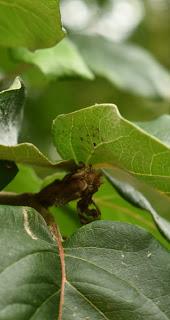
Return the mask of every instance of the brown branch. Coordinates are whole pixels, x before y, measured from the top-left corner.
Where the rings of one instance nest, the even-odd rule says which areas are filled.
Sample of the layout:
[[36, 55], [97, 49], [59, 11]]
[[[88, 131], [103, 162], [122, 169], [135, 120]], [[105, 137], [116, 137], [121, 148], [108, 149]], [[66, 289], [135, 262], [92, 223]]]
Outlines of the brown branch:
[[59, 253], [60, 260], [61, 266], [61, 285], [60, 298], [59, 309], [58, 316], [58, 320], [62, 320], [62, 312], [64, 301], [64, 291], [66, 280], [65, 260], [64, 257], [64, 250], [62, 244], [62, 240], [61, 236], [60, 231], [57, 225], [53, 223], [51, 226], [51, 231], [54, 236], [57, 243], [57, 245]]
[[[80, 199], [91, 199], [93, 194], [97, 191], [101, 183], [101, 174], [97, 172], [90, 166], [88, 167], [83, 166], [78, 168], [73, 173], [68, 174], [61, 180], [56, 180], [47, 186], [37, 193], [25, 193], [21, 194], [6, 192], [0, 192], [0, 205], [26, 206], [32, 207], [36, 210], [45, 218], [46, 222], [48, 222], [50, 215], [46, 209], [51, 206], [56, 206], [60, 207], [68, 203], [73, 200]], [[88, 205], [88, 201], [86, 201], [86, 208]]]
[[39, 192], [36, 196], [36, 198], [44, 207], [48, 207], [54, 205], [58, 206], [62, 206], [73, 200], [75, 200], [86, 196], [87, 195], [91, 194], [91, 195], [97, 191], [101, 184], [101, 173], [96, 171], [90, 166], [86, 167], [82, 167], [77, 169], [76, 171], [66, 175], [62, 180], [56, 180], [52, 183]]
[[40, 205], [46, 208], [54, 205], [57, 206], [62, 206], [73, 200], [75, 200], [87, 196], [92, 195], [97, 191], [101, 184], [101, 173], [97, 172], [90, 166], [88, 167], [78, 168], [76, 171], [66, 175], [62, 180], [56, 180], [44, 188], [40, 192], [33, 194], [35, 193], [27, 193], [19, 194], [8, 192], [0, 192], [0, 204], [29, 206], [35, 208]]
[[4, 205], [21, 206], [26, 206], [34, 208], [37, 211], [42, 215], [45, 220], [47, 224], [50, 224], [52, 219], [52, 216], [43, 206], [36, 198], [36, 194], [30, 193], [25, 193], [19, 194], [11, 192], [0, 192], [0, 205]]
[[21, 206], [28, 206], [32, 207], [36, 209], [36, 208], [38, 204], [33, 193], [25, 193], [19, 194], [11, 192], [0, 192], [0, 204], [6, 205]]

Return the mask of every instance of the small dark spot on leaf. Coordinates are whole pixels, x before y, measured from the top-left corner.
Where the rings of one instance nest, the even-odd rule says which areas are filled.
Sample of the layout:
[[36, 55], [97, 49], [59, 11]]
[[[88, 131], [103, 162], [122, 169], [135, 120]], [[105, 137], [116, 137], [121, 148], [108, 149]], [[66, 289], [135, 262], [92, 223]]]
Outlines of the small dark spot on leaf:
[[83, 141], [83, 137], [80, 137], [80, 140]]
[[96, 143], [94, 142], [93, 141], [93, 146], [96, 147]]

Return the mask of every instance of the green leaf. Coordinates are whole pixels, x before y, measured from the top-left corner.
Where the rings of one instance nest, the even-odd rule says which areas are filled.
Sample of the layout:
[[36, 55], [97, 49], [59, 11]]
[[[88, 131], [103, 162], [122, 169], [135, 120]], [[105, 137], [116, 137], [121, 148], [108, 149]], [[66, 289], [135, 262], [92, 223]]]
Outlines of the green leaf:
[[[134, 320], [138, 318], [142, 320], [162, 320], [169, 319], [170, 313], [170, 287], [169, 283], [170, 261], [170, 254], [147, 232], [143, 229], [127, 224], [108, 221], [100, 221], [88, 225], [80, 229], [65, 242], [65, 273], [66, 278], [62, 278], [64, 285], [64, 300], [62, 316], [62, 320], [97, 319]], [[44, 221], [36, 211], [29, 208], [0, 206], [0, 242], [1, 246], [0, 265], [0, 318], [4, 320], [16, 319], [49, 320], [56, 320], [59, 312], [61, 279], [64, 275], [61, 271], [60, 258], [55, 244]]]
[[37, 147], [30, 143], [21, 143], [14, 146], [10, 146], [0, 145], [0, 159], [6, 159], [12, 161], [14, 161], [21, 164], [25, 164], [42, 167], [46, 167], [55, 169], [64, 170], [70, 170], [73, 165], [72, 161], [61, 161], [53, 162], [48, 159]]
[[88, 225], [82, 228], [66, 241], [65, 248], [66, 277], [63, 316], [63, 320], [95, 319], [124, 320], [168, 320], [170, 317], [170, 287], [169, 283], [170, 263], [170, 253], [161, 247], [148, 232], [132, 225], [121, 223], [114, 223], [110, 221], [100, 221]]
[[152, 214], [154, 220], [162, 233], [170, 240], [170, 198], [155, 190], [135, 178], [124, 171], [115, 167], [110, 168], [112, 169], [104, 169], [103, 171], [108, 180], [118, 191], [124, 198], [130, 202], [138, 207], [148, 211]]
[[17, 143], [19, 131], [21, 124], [23, 112], [23, 106], [25, 99], [25, 90], [24, 86], [18, 77], [17, 77], [9, 88], [9, 89], [0, 92], [0, 144], [11, 146], [9, 145], [14, 145]]
[[150, 134], [154, 136], [164, 143], [168, 145], [170, 148], [170, 116], [166, 114], [165, 114], [151, 121], [141, 122], [136, 122], [137, 125]]
[[77, 76], [84, 77], [89, 79], [93, 79], [93, 75], [85, 63], [83, 59], [79, 53], [75, 45], [68, 39], [64, 39], [58, 44], [52, 48], [37, 50], [34, 53], [25, 48], [18, 48], [12, 50], [12, 54], [15, 59], [28, 63], [36, 65], [48, 78], [53, 79], [57, 77], [69, 76], [74, 77], [72, 76]]
[[168, 99], [170, 98], [170, 75], [154, 58], [150, 53], [139, 47], [129, 44], [117, 44], [99, 36], [84, 36], [83, 35], [74, 37], [74, 39], [87, 64], [92, 71], [98, 75], [104, 77], [109, 80], [115, 85], [124, 90], [127, 90], [133, 93], [148, 97]]
[[167, 145], [163, 144], [158, 140], [132, 123], [121, 117], [115, 105], [107, 104], [100, 104], [68, 114], [58, 116], [53, 124], [53, 133], [54, 143], [59, 153], [63, 159], [74, 159], [77, 163], [81, 161], [87, 164], [92, 164], [102, 168], [107, 164], [114, 164], [122, 167], [126, 169], [135, 176], [142, 179], [158, 189], [166, 193], [170, 192], [170, 150]]
[[60, 169], [68, 170], [72, 164], [66, 161], [51, 162], [37, 147], [30, 143], [23, 143], [17, 144], [19, 131], [22, 122], [23, 106], [25, 98], [25, 92], [24, 87], [21, 81], [17, 77], [11, 86], [8, 90], [0, 92], [0, 151], [0, 160], [6, 160], [13, 161], [19, 163], [45, 167], [50, 167], [55, 169], [59, 168]]
[[0, 281], [0, 319], [7, 320], [15, 319], [18, 320], [29, 319], [40, 320], [54, 320], [57, 316], [58, 304], [60, 293], [60, 263], [55, 244], [43, 219], [33, 209], [20, 207], [16, 207], [0, 206], [0, 270], [1, 274]]
[[0, 0], [0, 45], [8, 47], [17, 47], [21, 46], [26, 47], [32, 49], [48, 47], [53, 46], [63, 38], [64, 34], [62, 29], [59, 8], [59, 1], [53, 0], [48, 1], [44, 0], [38, 0], [34, 1], [28, 0], [18, 0], [14, 1]]
[[[16, 143], [18, 135], [20, 124], [22, 117], [22, 108], [24, 100], [24, 88], [19, 79], [20, 78], [16, 78], [14, 82], [8, 90], [5, 90], [0, 93], [0, 143], [2, 144], [4, 143], [9, 145], [15, 143]], [[17, 166], [11, 161], [5, 161], [11, 159], [4, 158], [0, 156], [0, 189], [2, 189], [14, 178], [18, 171]]]

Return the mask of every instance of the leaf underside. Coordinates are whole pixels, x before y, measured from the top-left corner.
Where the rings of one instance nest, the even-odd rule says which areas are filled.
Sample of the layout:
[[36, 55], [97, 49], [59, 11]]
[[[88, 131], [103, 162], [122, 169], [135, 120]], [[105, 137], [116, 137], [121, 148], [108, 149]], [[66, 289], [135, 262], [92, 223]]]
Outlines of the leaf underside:
[[116, 106], [109, 104], [102, 104], [90, 107], [68, 114], [58, 116], [53, 123], [53, 135], [54, 143], [59, 153], [63, 159], [73, 159], [77, 163], [81, 161], [87, 164], [94, 164], [101, 168], [110, 163], [125, 168], [128, 172], [150, 184], [157, 189], [166, 193], [170, 192], [170, 148], [154, 137], [128, 121], [121, 116]]

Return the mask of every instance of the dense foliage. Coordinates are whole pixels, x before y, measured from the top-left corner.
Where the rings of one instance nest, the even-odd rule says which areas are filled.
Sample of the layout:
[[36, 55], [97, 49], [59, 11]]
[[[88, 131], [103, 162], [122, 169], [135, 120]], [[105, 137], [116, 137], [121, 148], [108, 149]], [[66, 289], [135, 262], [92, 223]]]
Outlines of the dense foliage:
[[170, 91], [169, 56], [170, 52], [169, 29], [170, 7], [169, 0], [150, 1], [98, 0], [62, 0], [60, 4], [58, 0], [16, 1], [0, 0], [0, 188], [0, 320], [77, 320], [81, 319], [138, 320], [170, 320], [170, 184], [170, 118], [169, 113]]

